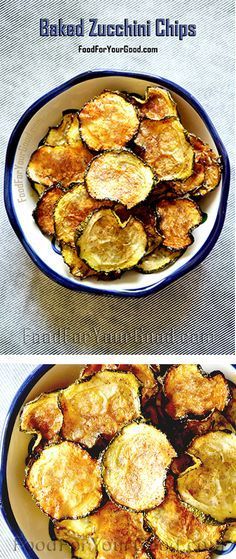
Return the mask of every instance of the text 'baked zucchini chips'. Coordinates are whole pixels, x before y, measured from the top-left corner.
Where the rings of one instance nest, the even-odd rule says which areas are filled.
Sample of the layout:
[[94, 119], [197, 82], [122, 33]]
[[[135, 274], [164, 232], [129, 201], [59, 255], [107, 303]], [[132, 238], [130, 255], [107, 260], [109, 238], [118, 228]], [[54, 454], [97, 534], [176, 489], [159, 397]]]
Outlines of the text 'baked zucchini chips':
[[98, 279], [117, 279], [127, 270], [134, 269], [140, 273], [156, 273], [173, 264], [194, 241], [192, 232], [206, 218], [199, 205], [202, 198], [218, 186], [221, 178], [221, 166], [220, 159], [209, 146], [184, 128], [176, 104], [169, 91], [160, 87], [148, 87], [143, 98], [127, 92], [105, 90], [86, 103], [81, 110], [64, 110], [60, 124], [50, 128], [31, 157], [27, 169], [27, 175], [39, 198], [33, 216], [43, 234], [54, 238], [60, 248], [65, 263], [74, 277], [81, 279], [92, 276]]
[[235, 385], [227, 380], [221, 372], [205, 373], [200, 366], [187, 364], [167, 366], [149, 365], [100, 364], [85, 366], [74, 383], [65, 388], [39, 395], [36, 399], [25, 404], [20, 417], [20, 430], [34, 436], [30, 442], [24, 484], [41, 511], [50, 518], [49, 527], [51, 536], [70, 546], [73, 559], [210, 559], [218, 546], [228, 542], [236, 543], [236, 454]]

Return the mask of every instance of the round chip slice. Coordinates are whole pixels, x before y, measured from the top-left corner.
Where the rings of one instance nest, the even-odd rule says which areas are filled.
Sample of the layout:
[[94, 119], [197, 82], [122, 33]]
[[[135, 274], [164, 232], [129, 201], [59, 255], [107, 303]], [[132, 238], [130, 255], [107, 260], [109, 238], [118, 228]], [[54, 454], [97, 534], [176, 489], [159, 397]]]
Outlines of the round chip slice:
[[159, 180], [181, 180], [186, 179], [193, 173], [194, 155], [194, 151], [186, 135], [186, 133], [180, 121], [175, 117], [172, 117], [157, 121], [145, 119], [141, 123], [138, 135], [135, 139], [135, 143], [141, 148], [143, 148], [143, 158], [155, 171]]
[[138, 129], [139, 121], [135, 107], [117, 92], [110, 92], [106, 91], [101, 94], [90, 101], [84, 106], [79, 115], [81, 136], [90, 149], [97, 151], [122, 147], [126, 145], [132, 138]]
[[184, 472], [178, 477], [177, 486], [181, 499], [197, 511], [200, 511], [217, 521], [223, 523], [229, 520], [236, 520], [236, 501], [235, 497], [236, 491], [236, 434], [222, 431], [217, 431], [208, 433], [193, 440], [187, 451], [195, 460], [195, 467], [191, 467]]
[[170, 249], [179, 250], [183, 250], [193, 243], [193, 237], [191, 233], [192, 230], [202, 223], [203, 216], [199, 206], [193, 201], [187, 198], [163, 198], [158, 203], [156, 207], [160, 221], [159, 228], [160, 226], [160, 231], [164, 238], [163, 245]]
[[85, 381], [76, 382], [61, 392], [59, 399], [63, 417], [62, 435], [65, 439], [80, 443], [90, 448], [94, 445], [100, 435], [112, 438], [127, 422], [140, 417], [141, 413], [139, 391], [140, 393], [140, 384], [132, 373], [104, 370]]
[[78, 236], [76, 242], [79, 256], [88, 264], [88, 266], [98, 272], [110, 272], [130, 269], [137, 264], [144, 254], [147, 246], [147, 236], [141, 222], [132, 217], [126, 222], [122, 223], [113, 210], [103, 208], [94, 212], [84, 223], [78, 231]]
[[58, 444], [46, 447], [36, 459], [32, 463], [29, 467], [25, 479], [25, 485], [42, 511], [51, 517], [60, 520], [67, 518], [73, 518], [84, 517], [98, 507], [102, 499], [102, 492], [101, 477], [98, 464], [88, 453], [78, 445], [65, 441]]
[[146, 520], [157, 537], [167, 546], [175, 550], [183, 552], [200, 551], [212, 549], [222, 542], [224, 533], [226, 529], [226, 525], [215, 525], [204, 522], [204, 515], [199, 514], [198, 518], [189, 510], [183, 504], [178, 497], [174, 488], [174, 478], [170, 475], [167, 479], [166, 485], [167, 489], [167, 494], [163, 502], [157, 507], [146, 514]]
[[20, 430], [32, 434], [38, 434], [37, 440], [34, 446], [37, 446], [41, 440], [51, 441], [57, 439], [63, 422], [63, 417], [60, 409], [58, 405], [58, 392], [54, 392], [50, 393], [44, 393], [34, 400], [26, 403], [21, 413], [20, 422]]
[[106, 199], [116, 201], [121, 203], [129, 209], [135, 206], [142, 201], [146, 199], [153, 186], [154, 178], [153, 172], [149, 166], [145, 164], [142, 160], [129, 150], [121, 150], [117, 151], [108, 151], [99, 155], [94, 158], [88, 168], [85, 179], [86, 184], [89, 194], [94, 198], [100, 200]]
[[175, 451], [169, 442], [165, 434], [153, 426], [143, 423], [134, 422], [124, 427], [119, 434], [115, 437], [106, 450], [103, 456], [102, 465], [102, 475], [106, 489], [111, 499], [118, 504], [136, 512], [147, 510], [159, 505], [163, 501], [165, 494], [165, 482], [167, 470], [172, 460], [176, 455]]

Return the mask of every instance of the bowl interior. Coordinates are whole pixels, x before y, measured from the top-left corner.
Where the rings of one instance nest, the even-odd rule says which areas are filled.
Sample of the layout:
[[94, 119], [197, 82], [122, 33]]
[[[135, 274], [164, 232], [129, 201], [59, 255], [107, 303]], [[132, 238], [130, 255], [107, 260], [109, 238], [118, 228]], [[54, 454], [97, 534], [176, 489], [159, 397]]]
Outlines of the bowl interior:
[[[71, 558], [69, 547], [58, 542], [52, 542], [48, 530], [49, 523], [48, 519], [36, 506], [27, 490], [23, 486], [25, 463], [25, 459], [27, 455], [28, 447], [31, 437], [24, 433], [19, 432], [19, 412], [14, 423], [7, 456], [7, 468], [6, 475], [9, 498], [14, 517], [24, 536], [31, 546], [36, 558], [45, 559], [50, 551], [50, 557], [53, 559], [62, 559]], [[34, 398], [44, 391], [49, 391], [67, 386], [77, 378], [83, 365], [56, 365], [51, 367], [29, 392], [21, 406], [26, 402]], [[220, 366], [220, 370], [232, 381], [236, 382], [236, 372], [233, 366], [228, 365]], [[208, 373], [219, 368], [219, 363], [207, 360], [208, 362], [201, 361], [202, 366]], [[228, 553], [232, 546], [228, 545], [223, 549]]]
[[[37, 198], [26, 177], [26, 169], [31, 154], [37, 147], [40, 140], [46, 134], [48, 127], [57, 124], [60, 120], [62, 111], [71, 108], [81, 108], [85, 102], [104, 89], [116, 89], [139, 93], [143, 96], [146, 86], [156, 83], [135, 77], [121, 76], [115, 76], [95, 77], [72, 86], [44, 104], [33, 116], [24, 129], [17, 146], [12, 174], [12, 201], [17, 219], [28, 244], [38, 257], [52, 272], [56, 272], [60, 277], [70, 282], [71, 286], [78, 286], [79, 280], [72, 276], [60, 255], [54, 249], [49, 239], [43, 236], [33, 219], [32, 214]], [[90, 278], [82, 281], [83, 286], [88, 286], [94, 289], [108, 292], [135, 291], [162, 283], [164, 279], [180, 269], [200, 250], [210, 235], [216, 219], [221, 197], [221, 185], [201, 201], [202, 210], [208, 214], [208, 218], [193, 234], [195, 242], [190, 246], [177, 262], [167, 269], [155, 274], [146, 275], [133, 271], [127, 272], [120, 278], [111, 282], [106, 282]], [[217, 151], [212, 137], [205, 123], [198, 113], [182, 96], [172, 92], [174, 98], [177, 103], [183, 124], [188, 131], [192, 132], [210, 144], [213, 149]]]

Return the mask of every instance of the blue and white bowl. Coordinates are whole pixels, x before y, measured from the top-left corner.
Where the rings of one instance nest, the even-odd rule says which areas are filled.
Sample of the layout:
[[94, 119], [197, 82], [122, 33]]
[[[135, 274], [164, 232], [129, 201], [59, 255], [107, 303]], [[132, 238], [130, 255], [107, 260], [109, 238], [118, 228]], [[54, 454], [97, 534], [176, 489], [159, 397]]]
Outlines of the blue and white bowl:
[[[71, 289], [126, 296], [141, 296], [161, 289], [197, 266], [209, 253], [218, 239], [224, 222], [229, 188], [230, 172], [228, 156], [223, 144], [209, 117], [198, 101], [189, 93], [178, 85], [166, 79], [144, 74], [116, 71], [93, 71], [79, 75], [45, 95], [33, 104], [23, 115], [16, 126], [9, 141], [6, 158], [5, 175], [5, 204], [10, 221], [15, 231], [26, 250], [38, 267], [49, 277], [60, 284]], [[32, 214], [36, 201], [36, 197], [26, 177], [25, 171], [31, 154], [37, 147], [40, 140], [46, 133], [48, 127], [57, 124], [61, 117], [62, 111], [69, 108], [81, 108], [84, 103], [104, 89], [125, 90], [143, 95], [146, 87], [152, 85], [160, 85], [169, 89], [177, 103], [183, 124], [187, 130], [199, 136], [211, 146], [222, 158], [223, 170], [221, 184], [216, 190], [207, 195], [201, 203], [202, 208], [208, 215], [207, 221], [194, 231], [194, 242], [174, 265], [155, 274], [145, 275], [135, 271], [126, 272], [121, 278], [110, 282], [90, 278], [80, 281], [72, 276], [60, 255], [54, 248], [49, 239], [44, 237], [32, 218]]]
[[[70, 549], [65, 544], [62, 549], [60, 542], [52, 542], [49, 533], [49, 522], [47, 517], [37, 508], [30, 495], [23, 486], [25, 461], [31, 436], [24, 433], [19, 432], [19, 419], [20, 411], [25, 403], [45, 391], [50, 391], [67, 386], [76, 380], [83, 365], [45, 365], [37, 367], [21, 386], [12, 403], [6, 421], [2, 440], [1, 461], [0, 492], [2, 513], [15, 539], [15, 546], [22, 549], [27, 559], [52, 559], [71, 559]], [[219, 548], [215, 557], [225, 554], [231, 559], [236, 559], [236, 545], [228, 544]], [[234, 366], [227, 364], [219, 367], [225, 376], [236, 383], [236, 372]], [[201, 360], [202, 367], [208, 372], [218, 369], [220, 364], [209, 359], [205, 362]]]

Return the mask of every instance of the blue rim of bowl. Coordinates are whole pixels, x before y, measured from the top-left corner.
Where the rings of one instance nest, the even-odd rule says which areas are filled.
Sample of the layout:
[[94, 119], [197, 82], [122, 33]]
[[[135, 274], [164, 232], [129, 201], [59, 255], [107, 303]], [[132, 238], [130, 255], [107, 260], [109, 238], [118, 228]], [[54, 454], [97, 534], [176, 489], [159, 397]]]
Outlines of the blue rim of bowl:
[[[20, 241], [33, 261], [45, 275], [59, 284], [69, 289], [94, 293], [118, 296], [130, 296], [139, 297], [156, 292], [178, 279], [193, 269], [203, 261], [213, 248], [221, 232], [224, 223], [226, 211], [230, 180], [230, 166], [227, 152], [212, 122], [199, 102], [185, 89], [171, 81], [162, 77], [147, 74], [131, 72], [125, 72], [117, 70], [108, 70], [96, 69], [78, 75], [52, 90], [40, 98], [27, 109], [18, 122], [11, 135], [9, 141], [6, 154], [4, 182], [4, 201], [9, 220]], [[204, 122], [215, 143], [218, 151], [222, 158], [223, 169], [222, 176], [222, 188], [220, 201], [217, 216], [212, 230], [209, 237], [195, 255], [185, 264], [180, 268], [171, 273], [160, 281], [146, 287], [134, 289], [120, 289], [120, 291], [110, 290], [98, 288], [82, 284], [82, 282], [75, 283], [68, 278], [65, 278], [53, 270], [39, 257], [25, 237], [24, 232], [18, 220], [14, 207], [12, 195], [12, 175], [15, 155], [18, 143], [25, 127], [36, 112], [49, 101], [64, 91], [77, 84], [91, 79], [116, 76], [140, 79], [146, 81], [150, 81], [170, 89], [185, 99], [196, 111]]]
[[[11, 404], [6, 417], [1, 443], [0, 454], [1, 465], [0, 476], [0, 508], [5, 521], [12, 533], [17, 543], [25, 555], [26, 559], [38, 559], [38, 557], [28, 542], [16, 521], [14, 514], [12, 510], [9, 498], [7, 483], [7, 466], [8, 452], [12, 434], [16, 419], [23, 405], [28, 394], [39, 380], [55, 365], [52, 364], [48, 365], [44, 364], [36, 367], [23, 383], [17, 392]], [[236, 544], [227, 544], [223, 550], [217, 550], [218, 555], [222, 555], [229, 554], [236, 546]], [[232, 365], [236, 370], [236, 364], [232, 364]]]

